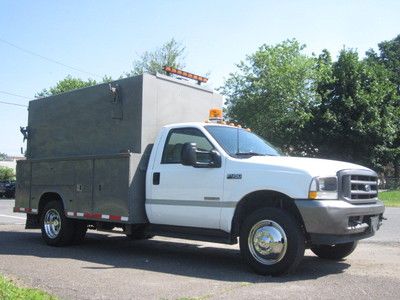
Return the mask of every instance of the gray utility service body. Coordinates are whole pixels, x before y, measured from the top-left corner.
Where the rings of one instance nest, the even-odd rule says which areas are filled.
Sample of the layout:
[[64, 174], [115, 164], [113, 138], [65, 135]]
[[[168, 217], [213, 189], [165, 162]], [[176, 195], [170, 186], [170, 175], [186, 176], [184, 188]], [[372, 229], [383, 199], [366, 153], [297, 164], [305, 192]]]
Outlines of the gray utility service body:
[[40, 200], [53, 195], [60, 195], [66, 213], [72, 218], [92, 219], [96, 221], [115, 222], [130, 224], [142, 224], [148, 222], [145, 210], [145, 178], [148, 161], [152, 147], [160, 128], [165, 125], [172, 123], [207, 120], [209, 108], [222, 108], [222, 96], [204, 87], [167, 76], [144, 74], [143, 75], [119, 80], [110, 84], [101, 84], [46, 98], [34, 100], [29, 103], [29, 115], [27, 131], [27, 160], [19, 161], [17, 165], [18, 178], [15, 211], [29, 212], [27, 227], [37, 227], [38, 219], [34, 215], [41, 211]]

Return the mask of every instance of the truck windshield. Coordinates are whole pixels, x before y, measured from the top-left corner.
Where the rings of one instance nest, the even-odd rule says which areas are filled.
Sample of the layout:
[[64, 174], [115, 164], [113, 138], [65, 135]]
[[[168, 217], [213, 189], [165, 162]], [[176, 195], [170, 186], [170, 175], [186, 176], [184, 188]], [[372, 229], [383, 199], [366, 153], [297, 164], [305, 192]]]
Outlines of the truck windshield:
[[225, 126], [213, 125], [204, 126], [207, 130], [214, 138], [219, 144], [230, 156], [243, 158], [253, 156], [281, 156], [280, 152], [267, 142], [255, 134], [243, 129]]

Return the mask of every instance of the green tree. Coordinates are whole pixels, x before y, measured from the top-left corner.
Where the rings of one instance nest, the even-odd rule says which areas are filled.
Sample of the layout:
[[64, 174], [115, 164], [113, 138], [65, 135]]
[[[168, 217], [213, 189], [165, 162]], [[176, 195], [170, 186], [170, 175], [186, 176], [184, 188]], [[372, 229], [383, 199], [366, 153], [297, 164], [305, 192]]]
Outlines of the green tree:
[[7, 157], [7, 154], [3, 153], [0, 153], [0, 161], [3, 160], [7, 159], [8, 155]]
[[15, 176], [14, 171], [13, 169], [6, 167], [4, 167], [0, 166], [0, 180], [2, 181], [15, 180]]
[[314, 66], [316, 61], [302, 53], [305, 46], [294, 40], [288, 40], [273, 46], [263, 45], [254, 54], [247, 56], [246, 61], [237, 64], [238, 71], [231, 74], [220, 90], [226, 97], [226, 110], [227, 116], [230, 120], [250, 128], [260, 135], [288, 152], [300, 154], [307, 150], [308, 146], [304, 137], [304, 128], [312, 117], [312, 108], [315, 104], [316, 93], [313, 84], [316, 74]]
[[337, 61], [333, 62], [330, 54], [326, 49], [317, 57], [309, 57], [301, 53], [304, 47], [295, 40], [289, 40], [274, 46], [264, 45], [238, 65], [238, 71], [230, 75], [221, 90], [226, 97], [226, 111], [229, 119], [251, 128], [257, 133], [284, 149], [289, 153], [336, 159], [355, 162], [381, 169], [400, 151], [396, 143], [399, 132], [399, 102], [396, 95], [396, 86], [391, 80], [391, 71], [371, 53], [361, 61], [356, 51], [349, 49], [342, 50]]
[[72, 90], [86, 87], [91, 86], [96, 84], [98, 83], [94, 80], [90, 79], [86, 80], [86, 81], [79, 78], [71, 77], [73, 76], [69, 75], [67, 77], [60, 81], [56, 83], [56, 85], [48, 89], [44, 89], [36, 94], [35, 97], [38, 98], [46, 97], [63, 93]]
[[176, 68], [181, 69], [185, 67], [184, 61], [185, 47], [174, 39], [172, 39], [153, 51], [145, 51], [138, 59], [134, 60], [133, 65], [133, 69], [125, 75], [130, 76], [134, 76], [143, 74], [145, 72], [153, 74], [160, 73], [165, 73], [162, 68], [165, 66], [170, 66]]
[[[344, 49], [340, 53], [338, 60], [332, 65], [326, 57], [326, 53], [319, 57], [318, 69], [319, 75], [316, 88], [320, 97], [320, 103], [313, 109], [313, 118], [308, 127], [308, 131], [313, 131], [313, 144], [317, 150], [315, 155], [319, 156], [361, 163], [376, 168], [381, 168], [383, 161], [382, 153], [392, 147], [396, 132], [396, 121], [399, 112], [395, 104], [395, 87], [388, 79], [390, 75], [384, 67], [373, 60], [368, 59], [360, 60], [356, 51]], [[332, 66], [330, 73], [328, 66]]]
[[[134, 76], [143, 74], [144, 71], [152, 74], [159, 73], [165, 73], [162, 69], [165, 65], [177, 68], [184, 68], [184, 57], [185, 47], [173, 39], [172, 39], [154, 51], [147, 51], [142, 54], [139, 59], [136, 59], [133, 63], [133, 70], [125, 74], [125, 76]], [[65, 92], [90, 86], [98, 84], [97, 80], [89, 79], [85, 80], [69, 75], [66, 78], [56, 83], [56, 85], [47, 89], [43, 89], [35, 95], [36, 98], [40, 98], [60, 94]], [[106, 83], [110, 82], [114, 79], [110, 76], [105, 75], [101, 82]], [[124, 78], [121, 74], [120, 79]]]
[[[375, 56], [381, 64], [385, 66], [390, 73], [390, 81], [395, 84], [397, 93], [396, 102], [396, 106], [400, 108], [400, 35], [389, 41], [384, 41], [378, 44], [379, 50], [380, 51], [379, 56]], [[394, 175], [398, 180], [397, 184], [400, 184], [400, 118], [397, 117], [396, 128], [397, 133], [395, 139], [391, 148], [383, 152], [387, 154], [387, 160], [391, 160], [393, 162], [394, 170]]]
[[400, 34], [397, 37], [389, 41], [384, 41], [378, 44], [380, 52], [379, 56], [379, 60], [390, 72], [390, 78], [392, 82], [396, 84], [397, 92], [400, 96]]

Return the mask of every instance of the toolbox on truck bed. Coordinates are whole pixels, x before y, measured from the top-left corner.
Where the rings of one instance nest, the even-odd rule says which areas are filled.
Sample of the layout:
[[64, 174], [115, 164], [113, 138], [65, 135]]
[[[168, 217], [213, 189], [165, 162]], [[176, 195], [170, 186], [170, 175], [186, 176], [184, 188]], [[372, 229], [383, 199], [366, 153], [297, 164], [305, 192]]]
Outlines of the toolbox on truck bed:
[[150, 151], [160, 127], [172, 123], [192, 121], [202, 121], [208, 118], [209, 107], [222, 107], [222, 97], [207, 88], [168, 76], [144, 74], [138, 76], [85, 88], [45, 98], [34, 100], [29, 103], [29, 115], [27, 131], [27, 160], [18, 162], [17, 171], [18, 181], [16, 197], [16, 209], [34, 213], [38, 211], [40, 200], [44, 194], [53, 192], [62, 196], [64, 207], [69, 216], [78, 218], [83, 214], [87, 217], [104, 221], [117, 220], [132, 223], [143, 223], [147, 221], [144, 205], [145, 197], [145, 174]]

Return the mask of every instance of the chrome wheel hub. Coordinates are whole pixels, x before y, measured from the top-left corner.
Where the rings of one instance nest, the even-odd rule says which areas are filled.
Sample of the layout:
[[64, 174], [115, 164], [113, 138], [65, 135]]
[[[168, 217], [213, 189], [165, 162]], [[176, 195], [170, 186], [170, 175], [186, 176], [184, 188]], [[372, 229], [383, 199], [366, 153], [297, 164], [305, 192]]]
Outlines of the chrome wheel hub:
[[61, 229], [61, 219], [60, 215], [57, 210], [53, 209], [51, 209], [46, 212], [44, 219], [44, 228], [47, 236], [52, 239], [56, 238], [59, 234]]
[[285, 233], [281, 226], [277, 223], [273, 221], [269, 220], [262, 220], [254, 225], [251, 229], [248, 238], [248, 246], [251, 253], [254, 258], [261, 263], [267, 265], [271, 265], [276, 263], [280, 261], [284, 256], [286, 252], [287, 248], [287, 238]]

